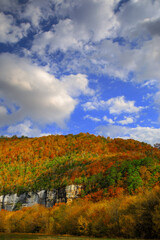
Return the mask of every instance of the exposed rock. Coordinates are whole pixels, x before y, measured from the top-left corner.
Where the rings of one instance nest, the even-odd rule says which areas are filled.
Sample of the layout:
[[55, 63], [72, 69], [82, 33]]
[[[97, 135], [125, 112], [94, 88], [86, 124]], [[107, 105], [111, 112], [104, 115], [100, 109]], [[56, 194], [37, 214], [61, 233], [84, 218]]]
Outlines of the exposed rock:
[[38, 199], [38, 203], [46, 206], [46, 205], [47, 191], [45, 190], [41, 190], [43, 191], [40, 191], [37, 193], [39, 198]]
[[36, 193], [37, 192], [32, 192], [24, 193], [18, 196], [17, 193], [13, 194], [9, 194], [0, 196], [0, 210], [3, 209], [10, 211], [17, 210], [23, 207], [26, 207], [31, 206], [35, 204], [41, 204], [47, 207], [51, 207], [55, 205], [55, 203], [68, 202], [66, 203], [70, 202], [74, 199], [79, 197], [83, 186], [79, 185], [70, 185], [58, 190], [55, 189], [51, 191], [42, 190]]
[[81, 192], [83, 188], [83, 186], [81, 185], [69, 185], [67, 186], [66, 186], [65, 190], [66, 194], [66, 198], [75, 198], [79, 197]]
[[51, 207], [55, 205], [56, 201], [57, 194], [57, 190], [52, 190], [54, 191], [47, 191], [46, 198], [45, 206], [47, 207]]
[[67, 185], [65, 189], [66, 195], [67, 202], [66, 200], [67, 204], [68, 203], [72, 201], [74, 199], [80, 197], [81, 192], [83, 188], [83, 186], [81, 185], [68, 185], [68, 187]]
[[0, 210], [5, 208], [3, 206], [4, 199], [4, 195], [1, 195], [0, 198]]
[[3, 199], [2, 205], [4, 205], [2, 207], [7, 210], [10, 211], [14, 210], [15, 207], [17, 202], [18, 202], [18, 198], [17, 194], [8, 195], [10, 194], [6, 195], [5, 195]]
[[66, 195], [66, 193], [65, 188], [61, 188], [63, 189], [59, 189], [57, 192], [57, 194], [56, 203], [67, 202]]
[[17, 201], [22, 203], [22, 207], [28, 206], [27, 207], [31, 206], [35, 204], [38, 204], [39, 202], [39, 197], [37, 193], [30, 192], [29, 191], [26, 195], [25, 201], [21, 202], [22, 201]]

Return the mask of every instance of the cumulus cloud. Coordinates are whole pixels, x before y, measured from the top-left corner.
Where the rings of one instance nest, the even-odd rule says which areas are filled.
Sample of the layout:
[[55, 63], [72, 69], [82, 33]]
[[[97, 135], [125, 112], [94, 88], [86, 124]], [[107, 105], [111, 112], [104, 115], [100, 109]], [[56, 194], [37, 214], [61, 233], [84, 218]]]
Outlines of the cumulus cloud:
[[40, 55], [42, 55], [46, 53], [46, 48], [49, 53], [55, 52], [58, 49], [65, 52], [66, 51], [70, 48], [78, 49], [81, 48], [82, 45], [80, 39], [77, 38], [76, 31], [75, 32], [73, 21], [69, 19], [64, 19], [66, 20], [60, 20], [59, 23], [53, 26], [53, 30], [47, 31], [49, 32], [44, 32], [36, 36], [34, 40], [32, 48], [32, 52], [36, 52]]
[[24, 6], [23, 14], [23, 16], [21, 12], [21, 17], [25, 18], [26, 19], [31, 22], [34, 27], [38, 27], [39, 29], [41, 21], [48, 18], [51, 14], [53, 14], [51, 7], [51, 1], [39, 0], [31, 0], [26, 3], [28, 4], [24, 4], [25, 8]]
[[[77, 0], [73, 1], [41, 0], [37, 0], [24, 2], [18, 5], [17, 3], [9, 0], [0, 2], [0, 9], [16, 13], [19, 20], [28, 21], [28, 23], [24, 23], [20, 26], [16, 26], [12, 15], [6, 15], [1, 12], [1, 41], [6, 41], [15, 42], [25, 36], [31, 23], [37, 30], [32, 46], [31, 51], [41, 55], [41, 59], [50, 62], [51, 60], [50, 54], [59, 50], [67, 53], [61, 61], [61, 66], [66, 69], [75, 72], [80, 71], [84, 72], [85, 68], [89, 71], [103, 73], [126, 80], [130, 72], [134, 72], [134, 80], [141, 82], [157, 78], [160, 80], [159, 71], [159, 64], [160, 60], [159, 49], [159, 41], [160, 1], [143, 0], [139, 1], [132, 0], [121, 4], [117, 12], [114, 11], [119, 1], [113, 0]], [[71, 49], [79, 51], [79, 55], [78, 60], [72, 52], [72, 59], [67, 51]], [[124, 38], [124, 44], [119, 44], [118, 41], [112, 41], [117, 37]], [[47, 30], [42, 29], [41, 22], [46, 21]], [[137, 47], [132, 48], [132, 42], [137, 42], [137, 38], [142, 40], [138, 40]], [[50, 20], [52, 24], [47, 25]]]
[[160, 129], [158, 128], [143, 127], [139, 126], [132, 128], [121, 126], [113, 125], [109, 125], [107, 126], [100, 126], [96, 128], [97, 135], [98, 134], [106, 137], [108, 136], [112, 138], [116, 138], [133, 139], [140, 141], [146, 142], [150, 144], [153, 144], [157, 142], [160, 142]]
[[149, 34], [151, 36], [159, 34], [159, 29], [158, 24], [160, 17], [160, 2], [157, 0], [154, 1], [150, 0], [149, 1], [143, 0], [137, 0], [139, 1], [133, 0], [129, 0], [131, 1], [128, 1], [124, 4], [122, 6], [117, 14], [117, 20], [120, 24], [119, 33], [123, 36], [128, 38], [131, 40], [139, 38], [142, 40], [146, 39], [147, 36], [147, 39]]
[[[110, 0], [34, 0], [22, 1], [0, 0], [0, 42], [7, 45], [6, 49], [11, 48], [13, 52], [25, 53], [30, 59], [30, 61], [12, 54], [0, 54], [0, 68], [1, 72], [0, 81], [0, 96], [5, 102], [4, 106], [0, 108], [0, 112], [1, 116], [0, 121], [1, 126], [5, 124], [11, 124], [17, 121], [22, 121], [29, 116], [35, 121], [46, 123], [54, 122], [62, 126], [74, 110], [81, 94], [89, 95], [93, 95], [94, 91], [88, 87], [89, 82], [87, 75], [91, 74], [104, 74], [108, 76], [112, 76], [115, 82], [117, 77], [124, 81], [130, 81], [141, 84], [144, 87], [159, 89], [153, 98], [158, 109], [160, 105], [160, 73], [159, 69], [160, 63], [160, 53], [159, 49], [160, 35], [160, 0], [132, 0], [128, 1]], [[110, 114], [116, 115], [126, 113], [133, 114], [137, 114], [142, 110], [142, 106], [137, 106], [134, 101], [126, 100], [123, 95], [106, 101], [95, 99], [89, 101], [82, 105], [84, 111], [95, 110], [108, 110]], [[132, 122], [132, 118], [129, 116], [124, 119], [119, 121], [119, 124], [128, 124]], [[103, 120], [111, 124], [116, 123], [110, 118], [104, 117]], [[46, 69], [39, 66], [46, 64]], [[150, 92], [145, 96], [152, 96]], [[22, 38], [29, 36], [21, 42]], [[32, 64], [33, 60], [38, 65]], [[55, 73], [54, 77], [51, 73]], [[109, 81], [108, 77], [105, 81]]]
[[109, 107], [108, 103], [109, 99], [108, 101], [100, 100], [99, 101], [96, 97], [92, 99], [94, 100], [92, 101], [87, 102], [83, 104], [82, 105], [82, 106], [84, 110], [84, 111], [99, 110], [105, 110]]
[[9, 42], [11, 43], [15, 43], [17, 42], [25, 36], [27, 35], [28, 30], [30, 26], [30, 24], [28, 23], [21, 23], [20, 26], [16, 26], [14, 18], [13, 19], [12, 15], [5, 15], [5, 14], [1, 12], [0, 15], [0, 42], [5, 43]]
[[[159, 49], [159, 30], [158, 25], [160, 17], [160, 2], [150, 0], [146, 2], [146, 0], [136, 1], [133, 0], [123, 3], [116, 13], [114, 11], [116, 4], [120, 1], [98, 0], [74, 1], [70, 0], [66, 2], [65, 0], [59, 1], [55, 0], [51, 2], [54, 4], [54, 15], [57, 17], [58, 21], [52, 25], [48, 31], [41, 31], [37, 33], [33, 42], [32, 51], [41, 55], [41, 57], [52, 53], [58, 50], [58, 49], [66, 53], [61, 62], [61, 66], [69, 71], [83, 71], [98, 72], [103, 73], [126, 80], [127, 80], [130, 72], [134, 72], [134, 81], [144, 82], [146, 80], [158, 78], [160, 81], [159, 70], [159, 64], [160, 60]], [[31, 1], [29, 7], [33, 9], [38, 7], [37, 1]], [[124, 38], [124, 43], [120, 45], [118, 41], [114, 41], [112, 40], [117, 37]], [[74, 57], [74, 52], [66, 52], [71, 49], [79, 52], [78, 58]], [[41, 12], [42, 10], [43, 0], [41, 0], [39, 6]], [[49, 0], [46, 5], [48, 10], [51, 3]], [[72, 53], [72, 59], [70, 56]]]
[[158, 26], [160, 19], [160, 1], [154, 1], [138, 0], [140, 1], [131, 0], [122, 5], [116, 15], [119, 26], [116, 32], [118, 37], [122, 37], [124, 41], [123, 44], [120, 44], [111, 40], [105, 40], [99, 47], [100, 52], [97, 55], [96, 50], [93, 56], [98, 61], [100, 60], [104, 70], [107, 73], [113, 76], [121, 78], [123, 80], [127, 79], [130, 72], [134, 72], [134, 80], [142, 83], [147, 80], [156, 79], [160, 80], [159, 70], [160, 56], [159, 48], [160, 34], [160, 30]]
[[118, 121], [118, 123], [123, 124], [121, 125], [125, 125], [130, 124], [134, 122], [134, 118], [132, 117], [127, 117], [125, 116], [123, 120]]
[[0, 116], [6, 115], [7, 114], [7, 110], [4, 106], [0, 106]]
[[[121, 4], [117, 12], [115, 14], [114, 10], [118, 1], [109, 1], [103, 0], [95, 1], [91, 0], [83, 1], [55, 1], [55, 14], [59, 20], [58, 23], [52, 25], [52, 28], [47, 32], [37, 34], [33, 44], [32, 51], [35, 51], [42, 56], [45, 55], [45, 50], [50, 53], [56, 51], [58, 48], [66, 53], [60, 63], [61, 66], [68, 71], [75, 72], [79, 71], [85, 73], [89, 71], [93, 73], [103, 73], [117, 78], [117, 77], [125, 81], [129, 80], [130, 73], [133, 73], [133, 81], [144, 84], [156, 82], [155, 87], [159, 88], [160, 78], [160, 73], [159, 69], [160, 61], [160, 53], [159, 49], [160, 35], [160, 30], [159, 26], [160, 18], [160, 1], [154, 1], [138, 0], [140, 1], [131, 0]], [[94, 103], [88, 102], [84, 107], [85, 110], [90, 109], [98, 109], [99, 105], [105, 105], [105, 103]], [[73, 49], [79, 51], [78, 58], [74, 57], [74, 51], [71, 59], [69, 49]], [[158, 107], [160, 106], [159, 94], [157, 93], [155, 98], [155, 102]], [[123, 44], [121, 44], [117, 41], [112, 40], [117, 37], [123, 38]], [[110, 112], [115, 111], [114, 108], [110, 107]]]
[[[97, 46], [92, 49], [91, 53], [92, 65], [93, 63], [97, 64], [96, 70], [102, 72], [111, 76], [120, 78], [121, 80], [126, 81], [130, 79], [128, 77], [130, 73], [134, 73], [133, 81], [138, 82], [143, 84], [147, 80], [155, 79], [160, 81], [160, 77], [159, 68], [160, 58], [159, 45], [160, 37], [156, 37], [149, 41], [145, 41], [142, 46], [137, 48], [133, 48], [128, 44], [121, 45], [117, 42], [112, 42], [112, 40], [105, 40]], [[91, 62], [87, 63], [91, 65]]]
[[[56, 78], [52, 75], [48, 73], [41, 68], [33, 64], [24, 58], [20, 58], [13, 54], [4, 54], [6, 53], [0, 55], [0, 69], [1, 73], [0, 80], [0, 95], [2, 99], [8, 103], [8, 108], [12, 107], [13, 103], [17, 106], [17, 110], [13, 112], [9, 115], [7, 117], [3, 116], [0, 120], [1, 126], [5, 124], [10, 124], [17, 121], [21, 121], [29, 116], [33, 120], [42, 123], [55, 123], [61, 126], [64, 126], [64, 121], [70, 117], [70, 115], [74, 110], [77, 104], [77, 98], [73, 98], [71, 95], [75, 95], [71, 93], [72, 85], [77, 97], [81, 94], [89, 94], [93, 91], [88, 87], [88, 80], [85, 75], [78, 74], [76, 80], [76, 76], [71, 75], [71, 81], [68, 75], [66, 79], [65, 77], [61, 80]], [[81, 83], [79, 85], [79, 78]], [[74, 85], [73, 80], [75, 80]]]
[[117, 114], [126, 113], [124, 112], [129, 113], [137, 113], [143, 108], [141, 107], [136, 107], [135, 105], [135, 101], [126, 101], [124, 97], [125, 96], [119, 96], [121, 97], [112, 98], [107, 101], [107, 104], [109, 108], [109, 112], [112, 114]]
[[49, 133], [42, 133], [40, 129], [38, 127], [32, 126], [34, 125], [30, 122], [32, 121], [27, 120], [25, 121], [24, 122], [9, 126], [7, 130], [7, 134], [10, 136], [16, 135], [19, 136], [37, 137], [46, 136], [51, 134]]
[[12, 11], [13, 13], [17, 13], [19, 11], [18, 2], [19, 1], [7, 0], [1, 0], [0, 3], [0, 10], [2, 11], [9, 12], [7, 11]]
[[[75, 26], [77, 30], [77, 35], [79, 38], [80, 34], [80, 33], [87, 34], [92, 40], [93, 41], [99, 41], [107, 37], [113, 36], [114, 32], [114, 31], [117, 27], [118, 23], [115, 16], [114, 11], [114, 9], [118, 1], [112, 0], [86, 0], [88, 1], [78, 0], [73, 1], [71, 0], [67, 1], [67, 2], [63, 0], [62, 1], [58, 1], [56, 0], [56, 5], [55, 7], [57, 15], [64, 18], [68, 17], [69, 19], [73, 19]], [[78, 34], [79, 30], [81, 32]]]
[[[122, 4], [118, 12], [114, 14], [113, 7], [115, 5], [115, 1], [93, 1], [89, 0], [82, 3], [77, 4], [75, 0], [74, 4], [70, 1], [63, 5], [63, 1], [59, 4], [57, 9], [61, 10], [60, 12], [62, 17], [70, 16], [70, 23], [72, 23], [72, 29], [69, 34], [74, 37], [72, 46], [78, 47], [81, 52], [82, 54], [78, 59], [74, 58], [68, 61], [68, 56], [64, 57], [62, 64], [68, 69], [75, 71], [80, 68], [83, 72], [86, 65], [86, 69], [92, 72], [98, 72], [107, 74], [127, 81], [130, 73], [134, 73], [134, 81], [142, 83], [147, 80], [154, 79], [158, 79], [160, 82], [159, 67], [160, 60], [159, 47], [159, 42], [160, 40], [158, 24], [160, 20], [160, 2], [158, 1], [145, 0], [137, 1], [132, 0]], [[86, 17], [83, 18], [83, 14], [78, 18], [76, 11], [81, 11], [85, 7]], [[87, 19], [88, 18], [96, 16], [95, 22], [93, 27]], [[117, 41], [112, 41], [116, 37], [124, 39], [123, 44], [121, 44]], [[111, 27], [110, 36], [105, 33], [102, 22], [104, 25], [106, 30]], [[104, 22], [103, 19], [103, 14], [97, 9], [102, 8], [102, 6], [106, 16]], [[76, 30], [80, 31], [83, 27], [83, 34], [78, 35]], [[93, 37], [89, 37], [89, 33], [93, 33]], [[88, 4], [92, 7], [89, 8], [84, 6]], [[81, 47], [77, 46], [79, 41]], [[95, 12], [95, 14], [91, 14], [91, 11]], [[107, 11], [111, 12], [107, 16]], [[113, 26], [109, 24], [111, 20]], [[101, 34], [97, 34], [99, 30]], [[68, 45], [69, 49], [72, 45]]]
[[[113, 37], [114, 32], [118, 25], [114, 11], [113, 11], [117, 1], [113, 0], [98, 0], [86, 0], [88, 1], [79, 0], [71, 1], [73, 0], [65, 1], [58, 1], [54, 1], [54, 13], [59, 21], [55, 25], [55, 23], [50, 27], [49, 31], [41, 32], [37, 34], [33, 42], [32, 51], [42, 55], [44, 54], [46, 50], [50, 53], [52, 53], [59, 49], [60, 50], [65, 52], [70, 49], [75, 49], [83, 52], [85, 46], [90, 42], [97, 42], [108, 37]], [[34, 8], [31, 4], [33, 10], [38, 8]], [[36, 14], [32, 14], [33, 16]]]
[[38, 27], [36, 28], [40, 29], [40, 25], [43, 20], [46, 20], [54, 14], [53, 7], [54, 1], [50, 0], [33, 0], [21, 1], [5, 0], [1, 0], [0, 3], [0, 10], [5, 12], [9, 12], [14, 15], [14, 17], [18, 18], [20, 20], [25, 21], [23, 20], [27, 21], [32, 24], [33, 27]]
[[119, 97], [111, 98], [106, 101], [102, 100], [98, 101], [97, 99], [92, 102], [87, 102], [84, 104], [82, 106], [84, 110], [84, 111], [95, 110], [104, 110], [108, 109], [111, 115], [112, 114], [130, 113], [138, 113], [144, 107], [136, 107], [135, 105], [135, 101], [127, 101], [124, 96], [117, 96]]
[[88, 87], [88, 82], [87, 75], [81, 74], [74, 75], [72, 74], [68, 76], [65, 76], [67, 75], [61, 77], [61, 81], [62, 81], [64, 87], [71, 96], [78, 96], [82, 93], [86, 95], [92, 95], [96, 92], [94, 90]]
[[89, 116], [91, 115], [87, 115], [83, 117], [85, 118], [83, 119], [89, 119], [95, 122], [100, 122], [102, 120], [100, 119], [95, 117]]
[[113, 119], [109, 118], [106, 116], [105, 117], [104, 115], [103, 120], [111, 124], [114, 124], [115, 122]]

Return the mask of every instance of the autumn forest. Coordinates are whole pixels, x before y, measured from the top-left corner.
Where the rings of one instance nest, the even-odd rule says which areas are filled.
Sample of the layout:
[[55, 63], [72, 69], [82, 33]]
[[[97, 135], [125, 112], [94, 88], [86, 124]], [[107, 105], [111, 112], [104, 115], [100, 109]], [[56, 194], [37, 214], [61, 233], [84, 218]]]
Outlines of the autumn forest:
[[34, 233], [36, 232], [50, 234], [64, 234], [103, 237], [148, 238], [160, 238], [160, 150], [148, 144], [130, 139], [126, 140], [118, 138], [116, 139], [106, 138], [89, 134], [81, 133], [77, 135], [52, 135], [39, 138], [15, 137], [10, 138], [4, 137], [0, 137], [0, 195], [16, 193], [20, 194], [31, 191], [59, 189], [68, 185], [74, 184], [83, 186], [81, 197], [68, 204], [63, 203], [57, 204], [51, 208], [46, 208], [41, 205], [35, 205], [32, 207], [25, 207], [16, 211], [11, 212], [4, 210], [0, 210], [0, 232], [5, 232], [9, 233], [14, 232]]

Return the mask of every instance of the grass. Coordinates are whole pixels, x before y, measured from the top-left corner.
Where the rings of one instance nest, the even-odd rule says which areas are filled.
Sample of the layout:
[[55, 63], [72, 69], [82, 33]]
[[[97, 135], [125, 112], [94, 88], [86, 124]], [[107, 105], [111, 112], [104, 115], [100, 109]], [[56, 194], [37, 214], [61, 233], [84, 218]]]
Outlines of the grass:
[[[25, 240], [29, 239], [34, 240], [126, 240], [128, 239], [118, 238], [99, 238], [80, 236], [81, 237], [69, 236], [48, 236], [33, 234], [6, 234], [0, 233], [0, 240]], [[133, 239], [136, 240], [144, 240], [142, 239]], [[129, 240], [131, 240], [130, 238]]]

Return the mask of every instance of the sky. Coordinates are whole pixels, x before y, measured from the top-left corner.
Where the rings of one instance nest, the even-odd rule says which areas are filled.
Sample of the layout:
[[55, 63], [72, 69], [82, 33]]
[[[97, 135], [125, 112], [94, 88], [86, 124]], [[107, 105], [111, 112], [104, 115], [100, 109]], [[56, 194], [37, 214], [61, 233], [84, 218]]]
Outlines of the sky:
[[126, 139], [130, 138], [152, 144], [160, 142], [160, 0], [154, 0], [25, 0], [0, 0], [0, 135], [7, 136], [19, 136], [38, 137], [53, 134], [77, 134], [82, 132], [114, 138], [120, 137]]

